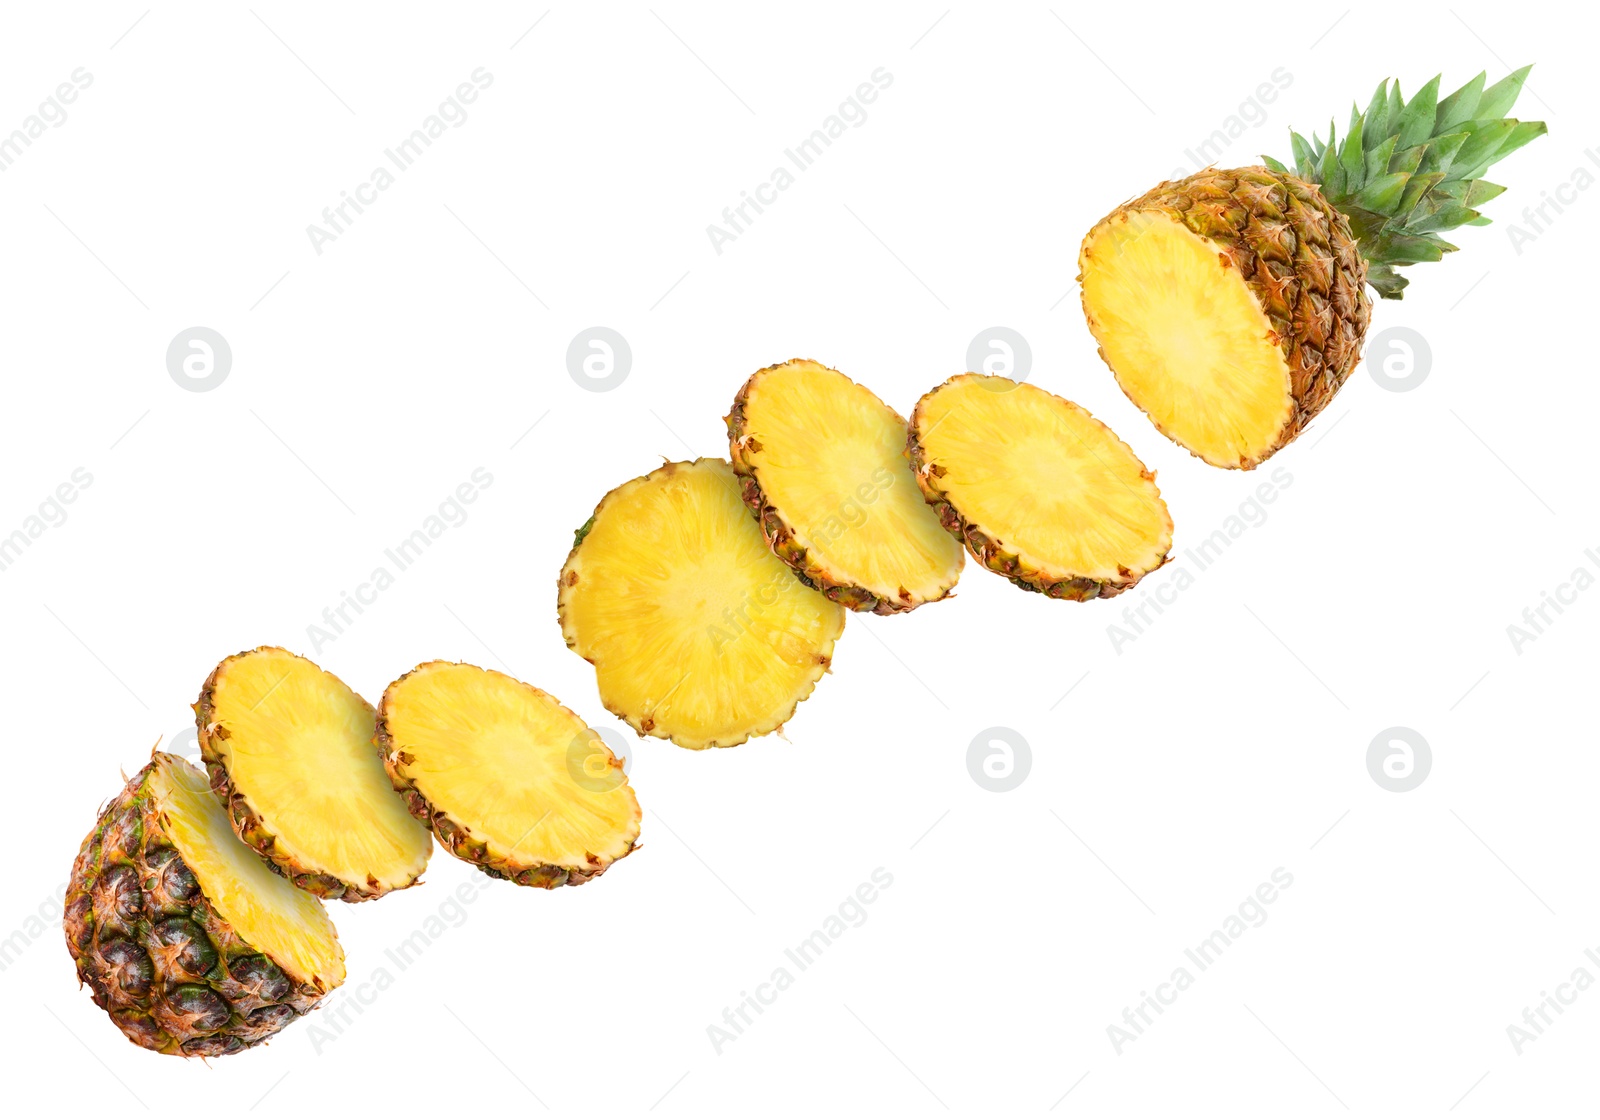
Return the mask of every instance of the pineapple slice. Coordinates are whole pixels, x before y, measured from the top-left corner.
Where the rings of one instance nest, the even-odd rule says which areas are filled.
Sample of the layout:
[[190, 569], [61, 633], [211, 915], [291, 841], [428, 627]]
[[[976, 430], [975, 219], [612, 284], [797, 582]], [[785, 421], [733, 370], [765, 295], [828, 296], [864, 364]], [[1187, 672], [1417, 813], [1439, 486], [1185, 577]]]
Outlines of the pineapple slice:
[[64, 906], [64, 932], [81, 982], [89, 984], [95, 1001], [133, 1043], [163, 1053], [205, 1057], [233, 1054], [263, 1041], [309, 1010], [345, 979], [344, 956], [323, 905], [276, 874], [234, 835], [227, 815], [198, 770], [174, 755], [153, 751], [151, 760], [102, 811], [74, 864]]
[[905, 458], [906, 422], [869, 390], [815, 361], [794, 360], [756, 372], [743, 386], [727, 419], [734, 469], [744, 481], [743, 498], [755, 514], [774, 553], [794, 569], [803, 582], [853, 610], [892, 615], [947, 596], [959, 577], [964, 552], [942, 529], [915, 484]]
[[981, 563], [1025, 589], [1041, 591], [1052, 597], [1079, 601], [1118, 595], [1167, 561], [1174, 526], [1153, 478], [1124, 442], [1080, 406], [1035, 387], [1002, 378], [968, 373], [953, 378], [923, 396], [911, 418], [909, 453], [914, 476], [944, 525]]
[[391, 780], [417, 819], [426, 822], [448, 850], [494, 877], [543, 888], [586, 883], [635, 849], [642, 812], [619, 762], [580, 718], [543, 691], [500, 673], [465, 664], [437, 661], [421, 665], [389, 686], [380, 702], [377, 739]]
[[772, 552], [741, 500], [739, 481], [725, 460], [704, 459], [670, 464], [609, 492], [580, 531], [560, 577], [558, 611], [567, 646], [595, 665], [602, 704], [636, 730], [693, 749], [736, 745], [781, 727], [827, 669], [844, 623], [844, 609], [799, 581]]
[[239, 836], [302, 889], [324, 898], [361, 902], [413, 884], [424, 871], [433, 846], [428, 831], [411, 818], [391, 787], [373, 740], [375, 720], [373, 708], [339, 679], [307, 660], [277, 647], [263, 647], [225, 659], [211, 674], [195, 707], [200, 748], [215, 791], [227, 807]]

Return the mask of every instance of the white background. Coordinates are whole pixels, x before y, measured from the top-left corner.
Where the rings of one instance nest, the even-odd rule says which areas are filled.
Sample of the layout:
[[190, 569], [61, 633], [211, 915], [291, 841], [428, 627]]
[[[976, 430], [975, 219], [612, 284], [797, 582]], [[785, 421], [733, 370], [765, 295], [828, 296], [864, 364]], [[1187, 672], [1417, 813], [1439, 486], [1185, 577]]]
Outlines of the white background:
[[[1506, 1030], [1600, 946], [1593, 690], [1600, 591], [1589, 590], [1519, 653], [1506, 629], [1600, 548], [1593, 496], [1593, 273], [1600, 191], [1590, 189], [1517, 251], [1508, 228], [1600, 143], [1591, 90], [1593, 28], [1475, 5], [1197, 13], [1193, 6], [747, 7], [325, 6], [111, 5], [7, 12], [0, 131], [16, 128], [79, 66], [94, 82], [0, 177], [5, 388], [0, 536], [18, 527], [78, 467], [94, 481], [0, 578], [10, 752], [0, 1046], [9, 1100], [62, 1113], [302, 1116], [347, 1110], [584, 1115], [1178, 1115], [1506, 1115], [1591, 1102], [1600, 995], [1587, 991], [1518, 1056]], [[59, 888], [100, 803], [172, 735], [217, 659], [265, 642], [313, 653], [308, 629], [480, 466], [494, 483], [396, 584], [315, 658], [370, 698], [420, 660], [449, 657], [509, 670], [609, 729], [589, 667], [562, 646], [554, 581], [576, 528], [608, 489], [669, 459], [726, 453], [722, 415], [749, 372], [797, 355], [840, 367], [905, 413], [995, 324], [1031, 342], [1033, 382], [1091, 408], [1156, 470], [1176, 522], [1175, 560], [1144, 592], [1190, 568], [1194, 583], [1120, 651], [1106, 631], [1141, 594], [1081, 606], [1024, 594], [969, 563], [957, 598], [896, 619], [851, 615], [830, 675], [780, 736], [705, 754], [638, 741], [631, 776], [645, 809], [642, 850], [589, 887], [545, 893], [495, 884], [335, 1037], [322, 1013], [238, 1058], [184, 1063], [131, 1047], [77, 987], [59, 930]], [[1511, 188], [1443, 264], [1416, 266], [1405, 301], [1377, 306], [1373, 327], [1409, 326], [1431, 344], [1432, 374], [1413, 392], [1385, 392], [1363, 366], [1307, 435], [1253, 475], [1211, 469], [1165, 440], [1119, 392], [1083, 325], [1075, 282], [1077, 242], [1098, 217], [1163, 178], [1281, 66], [1293, 82], [1221, 160], [1251, 164], [1398, 75], [1408, 94], [1441, 67], [1447, 87], [1537, 61], [1517, 112], [1552, 131], [1490, 173]], [[471, 873], [437, 851], [423, 887], [333, 911], [351, 971], [339, 1008]], [[305, 231], [480, 66], [494, 81], [449, 132], [319, 256]], [[867, 113], [719, 256], [705, 231], [880, 66], [894, 78]], [[880, 866], [894, 884], [720, 1056], [706, 1032]], [[1106, 1032], [1280, 866], [1294, 884], [1120, 1056]], [[634, 362], [620, 388], [595, 394], [567, 375], [568, 341], [596, 323], [623, 332]], [[221, 331], [234, 353], [226, 382], [195, 394], [168, 377], [167, 344], [195, 324]], [[1368, 743], [1397, 724], [1427, 739], [1433, 769], [1411, 793], [1385, 791], [1367, 772]], [[1027, 739], [1032, 769], [1011, 793], [986, 792], [968, 773], [969, 743], [995, 725]], [[1181, 555], [1235, 514], [1276, 467], [1293, 481], [1213, 566], [1199, 573]]]

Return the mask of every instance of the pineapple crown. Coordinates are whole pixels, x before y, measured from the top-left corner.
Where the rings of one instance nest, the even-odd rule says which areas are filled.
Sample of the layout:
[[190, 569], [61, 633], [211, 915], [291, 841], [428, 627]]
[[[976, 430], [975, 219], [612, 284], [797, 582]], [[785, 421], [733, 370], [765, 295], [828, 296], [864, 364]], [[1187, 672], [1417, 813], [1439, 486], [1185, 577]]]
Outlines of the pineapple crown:
[[1402, 96], [1398, 80], [1381, 82], [1364, 114], [1354, 104], [1345, 139], [1337, 144], [1331, 119], [1326, 143], [1313, 134], [1310, 141], [1291, 131], [1294, 170], [1264, 155], [1267, 167], [1318, 185], [1328, 202], [1347, 216], [1360, 251], [1369, 264], [1368, 281], [1383, 298], [1399, 299], [1409, 281], [1397, 273], [1397, 267], [1438, 259], [1458, 248], [1437, 234], [1460, 226], [1490, 224], [1475, 208], [1506, 190], [1480, 177], [1490, 165], [1548, 131], [1544, 121], [1523, 122], [1506, 116], [1520, 92], [1531, 66], [1522, 67], [1486, 89], [1483, 71], [1442, 101], [1438, 96], [1440, 76], [1433, 78], [1407, 102]]

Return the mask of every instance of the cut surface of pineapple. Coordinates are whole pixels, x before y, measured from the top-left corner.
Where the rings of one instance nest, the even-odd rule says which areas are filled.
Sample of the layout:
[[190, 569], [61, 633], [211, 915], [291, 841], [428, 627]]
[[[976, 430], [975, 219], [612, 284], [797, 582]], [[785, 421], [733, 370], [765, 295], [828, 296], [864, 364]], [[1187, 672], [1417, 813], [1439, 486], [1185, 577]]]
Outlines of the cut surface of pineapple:
[[1095, 227], [1084, 241], [1080, 258], [1083, 303], [1091, 331], [1123, 390], [1166, 434], [1211, 464], [1228, 467], [1254, 464], [1278, 448], [1296, 412], [1290, 371], [1272, 324], [1245, 278], [1211, 239], [1196, 234], [1168, 213], [1135, 210], [1117, 213]]
[[337, 678], [306, 659], [279, 648], [263, 647], [224, 660], [209, 677], [196, 708], [200, 746], [217, 794], [224, 800], [239, 835], [303, 889], [324, 897], [360, 902], [413, 884], [424, 871], [433, 845], [428, 830], [413, 820], [391, 786], [375, 743], [375, 713], [369, 704]]
[[212, 794], [202, 773], [173, 756], [158, 753], [150, 787], [167, 833], [217, 915], [244, 940], [272, 958], [292, 979], [330, 991], [345, 979], [344, 959], [333, 925], [321, 903], [274, 872], [235, 836], [223, 807]]
[[641, 810], [620, 763], [584, 721], [543, 691], [501, 673], [462, 663], [426, 662], [388, 687], [379, 706], [378, 738], [391, 779], [419, 819], [427, 821], [446, 848], [495, 876], [534, 886], [580, 885], [632, 852], [640, 830]]
[[844, 623], [844, 609], [803, 583], [771, 551], [741, 497], [739, 481], [726, 460], [669, 463], [608, 493], [581, 530], [560, 576], [558, 611], [567, 645], [595, 666], [602, 704], [636, 730], [693, 749], [734, 745], [781, 727], [827, 669]]
[[1082, 600], [1117, 595], [1166, 562], [1174, 527], [1151, 473], [1112, 431], [1076, 404], [1025, 383], [970, 373], [950, 379], [921, 398], [911, 419], [910, 456], [916, 479], [947, 529], [962, 540], [977, 560], [1021, 586], [1059, 598]]
[[914, 482], [905, 456], [906, 422], [871, 392], [840, 373], [813, 361], [797, 359], [759, 371], [742, 388], [727, 419], [734, 468], [743, 480], [743, 493], [775, 554], [789, 564], [804, 581], [849, 608], [888, 615], [945, 597], [959, 578], [964, 553], [939, 524]]

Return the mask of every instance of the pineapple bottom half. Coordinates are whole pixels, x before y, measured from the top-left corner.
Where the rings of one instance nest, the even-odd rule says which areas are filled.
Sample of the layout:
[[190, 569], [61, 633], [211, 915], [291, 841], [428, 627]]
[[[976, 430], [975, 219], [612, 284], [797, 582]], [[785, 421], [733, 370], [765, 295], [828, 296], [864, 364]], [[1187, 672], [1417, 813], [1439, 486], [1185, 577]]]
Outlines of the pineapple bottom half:
[[276, 874], [233, 834], [228, 818], [200, 772], [174, 755], [157, 752], [103, 811], [74, 864], [65, 904], [64, 928], [80, 981], [89, 985], [95, 1001], [133, 1043], [164, 1053], [206, 1057], [232, 1053], [260, 1043], [311, 1009], [346, 977], [343, 953], [322, 903]]

